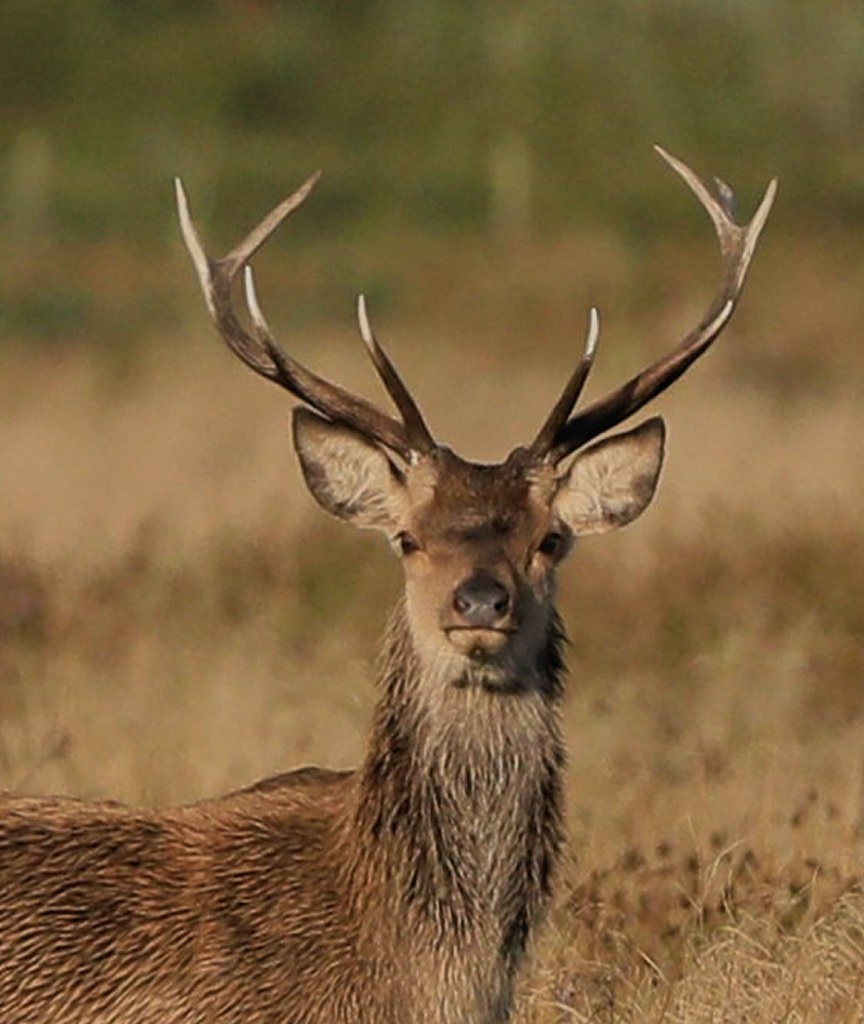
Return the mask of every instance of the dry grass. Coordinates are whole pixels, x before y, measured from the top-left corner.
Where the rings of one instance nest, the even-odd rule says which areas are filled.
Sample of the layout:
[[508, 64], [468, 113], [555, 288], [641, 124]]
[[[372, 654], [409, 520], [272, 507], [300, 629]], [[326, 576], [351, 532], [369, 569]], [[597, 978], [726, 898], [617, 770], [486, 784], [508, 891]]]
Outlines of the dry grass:
[[[864, 572], [861, 346], [854, 340], [862, 302], [843, 239], [816, 254], [767, 248], [741, 314], [716, 353], [661, 404], [672, 434], [660, 495], [644, 521], [622, 535], [584, 543], [564, 573], [562, 603], [571, 638], [571, 686], [565, 710], [572, 852], [550, 928], [540, 942], [523, 992], [521, 1022], [864, 1021], [864, 900], [861, 889], [864, 818]], [[0, 371], [0, 786], [159, 802], [195, 799], [305, 761], [348, 766], [359, 758], [371, 702], [370, 663], [399, 575], [381, 543], [323, 520], [303, 489], [289, 449], [285, 398], [237, 368], [214, 344], [190, 295], [187, 332], [153, 340], [143, 353], [119, 363], [68, 349], [4, 355]], [[550, 251], [519, 250], [501, 258], [481, 249], [421, 254], [415, 296], [379, 327], [418, 388], [433, 425], [465, 455], [495, 458], [531, 433], [572, 357], [580, 295], [563, 297], [555, 282], [577, 279], [577, 266], [590, 255], [592, 288], [611, 297], [600, 385], [657, 349], [695, 315], [689, 254], [657, 249], [644, 268], [648, 290], [633, 295], [633, 261], [610, 240], [595, 239], [586, 250], [564, 239]], [[360, 387], [369, 379], [348, 324], [302, 332], [295, 350], [327, 372]]]

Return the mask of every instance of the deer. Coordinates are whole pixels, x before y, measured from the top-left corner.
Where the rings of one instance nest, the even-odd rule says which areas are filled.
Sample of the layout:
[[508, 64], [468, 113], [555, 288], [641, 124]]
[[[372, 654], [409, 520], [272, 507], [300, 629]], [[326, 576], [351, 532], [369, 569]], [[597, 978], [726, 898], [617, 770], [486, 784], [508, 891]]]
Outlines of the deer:
[[[353, 772], [302, 767], [217, 798], [170, 809], [139, 809], [116, 803], [13, 795], [0, 796], [0, 1021], [7, 1024], [503, 1024], [512, 1018], [515, 981], [550, 902], [564, 843], [562, 770], [566, 756], [559, 717], [564, 685], [564, 627], [555, 605], [556, 572], [578, 537], [611, 531], [634, 521], [652, 501], [664, 456], [665, 424], [657, 415], [623, 432], [607, 434], [669, 386], [710, 346], [732, 317], [778, 186], [772, 179], [750, 223], [736, 223], [729, 186], [704, 182], [688, 166], [658, 147], [659, 154], [693, 191], [713, 222], [722, 258], [722, 282], [704, 317], [675, 347], [626, 382], [581, 408], [577, 405], [596, 353], [600, 320], [592, 308], [582, 356], [534, 439], [496, 464], [471, 463], [434, 439], [414, 398], [373, 333], [363, 296], [357, 304], [361, 336], [397, 416], [307, 369], [279, 347], [260, 307], [250, 260], [280, 224], [304, 202], [319, 177], [312, 176], [220, 260], [207, 256], [179, 178], [175, 187], [181, 227], [211, 317], [226, 344], [243, 363], [302, 402], [293, 411], [293, 440], [305, 483], [317, 503], [338, 519], [385, 533], [404, 567], [404, 591], [385, 632], [378, 669], [379, 697], [364, 759]], [[242, 272], [246, 312], [238, 312], [234, 286]]]

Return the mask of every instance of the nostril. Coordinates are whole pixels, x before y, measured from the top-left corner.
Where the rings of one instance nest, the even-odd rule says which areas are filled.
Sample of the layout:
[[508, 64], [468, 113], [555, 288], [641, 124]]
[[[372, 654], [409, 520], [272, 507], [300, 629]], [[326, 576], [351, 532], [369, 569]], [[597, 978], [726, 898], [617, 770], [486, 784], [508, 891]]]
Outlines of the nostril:
[[507, 588], [496, 579], [487, 573], [477, 573], [458, 586], [454, 592], [452, 602], [453, 609], [466, 625], [472, 627], [491, 628], [499, 625], [508, 614], [511, 606], [511, 596]]

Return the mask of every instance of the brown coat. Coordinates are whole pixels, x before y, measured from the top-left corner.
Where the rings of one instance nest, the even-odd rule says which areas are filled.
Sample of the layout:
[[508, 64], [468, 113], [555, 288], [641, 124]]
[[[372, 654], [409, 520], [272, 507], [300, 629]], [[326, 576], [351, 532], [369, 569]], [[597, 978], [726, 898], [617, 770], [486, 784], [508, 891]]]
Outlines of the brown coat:
[[449, 692], [446, 729], [428, 715], [401, 615], [396, 615], [382, 663], [383, 688], [367, 762], [355, 773], [303, 768], [218, 799], [168, 811], [139, 811], [116, 804], [7, 796], [0, 799], [0, 1018], [4, 1024], [228, 1024], [460, 1024], [506, 1021], [513, 977], [531, 929], [546, 903], [560, 840], [560, 748], [555, 714], [560, 666], [557, 630], [546, 651], [548, 688], [502, 702], [499, 695], [468, 687]]

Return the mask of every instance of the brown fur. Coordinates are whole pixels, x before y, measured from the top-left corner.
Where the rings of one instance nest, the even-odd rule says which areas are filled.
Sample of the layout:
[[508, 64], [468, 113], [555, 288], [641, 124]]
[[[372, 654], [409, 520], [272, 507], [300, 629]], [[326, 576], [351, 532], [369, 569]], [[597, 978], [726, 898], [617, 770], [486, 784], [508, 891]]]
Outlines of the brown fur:
[[[654, 423], [586, 453], [582, 469], [560, 476], [519, 449], [501, 466], [474, 466], [444, 450], [400, 471], [382, 451], [348, 429], [306, 416], [297, 428], [297, 443], [311, 490], [329, 511], [398, 536], [415, 535], [404, 556], [406, 590], [384, 642], [379, 673], [381, 692], [366, 760], [355, 773], [302, 768], [217, 799], [171, 810], [147, 811], [67, 800], [0, 796], [0, 1022], [16, 1024], [500, 1024], [508, 1020], [515, 974], [548, 901], [561, 842], [561, 749], [557, 711], [562, 686], [561, 627], [552, 601], [554, 570], [569, 546], [570, 526], [558, 507], [578, 479], [597, 527], [620, 513], [590, 481], [612, 479], [619, 504], [621, 458], [638, 494], [630, 518], [644, 508], [646, 471], [653, 489], [662, 450], [662, 430]], [[494, 628], [473, 628], [453, 602], [460, 585], [479, 571], [497, 582], [509, 603]], [[546, 551], [549, 530], [561, 543]]]
[[[440, 1022], [504, 1020], [512, 978], [531, 926], [543, 908], [560, 839], [560, 754], [553, 707], [557, 686], [504, 705], [495, 693], [453, 688], [448, 711], [462, 727], [446, 733], [423, 715], [403, 619], [398, 615], [389, 637], [382, 699], [366, 764], [356, 774], [301, 769], [222, 798], [171, 811], [135, 811], [116, 804], [6, 796], [0, 802], [0, 1018], [6, 1024], [113, 1021], [161, 1024], [195, 1022]], [[490, 757], [484, 746], [498, 730], [510, 740]], [[559, 666], [554, 641], [549, 654], [552, 684]]]

